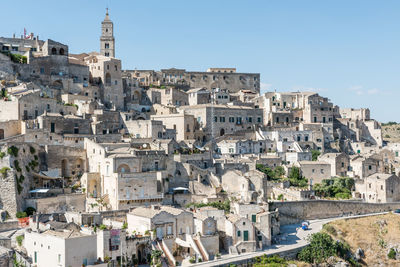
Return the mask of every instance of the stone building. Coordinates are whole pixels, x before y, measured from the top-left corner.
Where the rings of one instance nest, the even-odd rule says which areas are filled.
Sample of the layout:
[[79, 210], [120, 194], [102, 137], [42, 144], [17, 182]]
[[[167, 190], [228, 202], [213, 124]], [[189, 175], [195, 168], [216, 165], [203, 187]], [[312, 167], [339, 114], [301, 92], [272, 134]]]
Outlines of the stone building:
[[151, 120], [157, 121], [161, 121], [163, 125], [164, 125], [166, 129], [174, 130], [176, 133], [176, 140], [180, 141], [185, 140], [195, 139], [195, 128], [196, 122], [194, 117], [192, 114], [178, 113], [179, 114], [157, 115], [151, 115]]
[[204, 105], [190, 106], [184, 106], [180, 108], [186, 113], [184, 114], [189, 114], [193, 115], [199, 125], [199, 129], [203, 131], [205, 140], [209, 140], [213, 138], [227, 134], [232, 134], [238, 131], [243, 130], [254, 129], [258, 126], [262, 126], [263, 117], [263, 113], [261, 109], [253, 108], [246, 106], [223, 105], [203, 104]]
[[92, 264], [97, 260], [97, 246], [96, 235], [87, 235], [77, 231], [73, 231], [69, 230], [63, 231], [48, 230], [42, 233], [30, 231], [25, 232], [24, 245], [28, 255], [36, 266], [60, 266], [64, 267], [73, 266], [78, 266]]
[[27, 87], [22, 89], [9, 92], [10, 96], [9, 98], [0, 100], [0, 120], [28, 120], [35, 119], [46, 112], [51, 113], [72, 114], [76, 114], [77, 109], [73, 106], [66, 106], [63, 104], [58, 102], [56, 98], [51, 98], [45, 95], [38, 89], [33, 85], [27, 85]]
[[[124, 143], [115, 144], [111, 143], [104, 143], [98, 144], [89, 140], [85, 140], [85, 147], [87, 154], [89, 169], [89, 173], [99, 173], [99, 180], [95, 174], [92, 178], [93, 182], [89, 178], [85, 181], [87, 185], [94, 184], [99, 197], [106, 197], [107, 201], [106, 208], [118, 209], [127, 208], [133, 206], [143, 205], [145, 203], [160, 203], [163, 198], [162, 189], [159, 184], [163, 176], [161, 171], [167, 169], [167, 159], [164, 151], [157, 151], [145, 149], [141, 150], [132, 148], [128, 144]], [[90, 200], [95, 202], [95, 199]]]
[[376, 173], [367, 177], [362, 180], [358, 180], [355, 185], [355, 190], [363, 200], [367, 202], [378, 203], [387, 203], [396, 202], [400, 200], [400, 178], [394, 174]]
[[192, 105], [197, 105], [210, 103], [211, 99], [211, 92], [205, 88], [194, 88], [187, 91], [189, 105], [194, 106]]
[[331, 174], [334, 178], [336, 176], [340, 176], [342, 177], [346, 176], [350, 166], [350, 159], [348, 155], [344, 153], [326, 153], [318, 157], [318, 160], [321, 161], [329, 163], [331, 166]]
[[230, 214], [226, 216], [224, 233], [226, 234], [224, 244], [225, 249], [229, 249], [230, 254], [236, 254], [243, 253], [252, 252], [256, 251], [256, 244], [255, 229], [253, 223], [248, 219], [239, 215], [234, 214]]
[[121, 61], [118, 59], [104, 56], [94, 52], [89, 54], [89, 56], [85, 57], [84, 60], [89, 67], [89, 69], [93, 83], [98, 84], [103, 88], [103, 98], [104, 102], [109, 108], [113, 108], [122, 110], [124, 107], [123, 85], [122, 80]]
[[313, 185], [322, 182], [322, 180], [331, 178], [331, 164], [321, 161], [300, 161], [296, 164], [300, 169], [301, 175], [306, 178], [308, 179], [309, 183]]

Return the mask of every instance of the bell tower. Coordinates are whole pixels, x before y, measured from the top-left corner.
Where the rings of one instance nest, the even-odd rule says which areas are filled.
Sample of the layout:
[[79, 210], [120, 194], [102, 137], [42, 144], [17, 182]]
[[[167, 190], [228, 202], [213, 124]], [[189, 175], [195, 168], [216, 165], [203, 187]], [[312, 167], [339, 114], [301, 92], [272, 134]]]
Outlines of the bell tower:
[[111, 57], [115, 57], [115, 41], [113, 33], [113, 23], [110, 19], [109, 17], [108, 8], [106, 10], [106, 14], [105, 18], [102, 22], [102, 34], [100, 38], [100, 54], [104, 56]]

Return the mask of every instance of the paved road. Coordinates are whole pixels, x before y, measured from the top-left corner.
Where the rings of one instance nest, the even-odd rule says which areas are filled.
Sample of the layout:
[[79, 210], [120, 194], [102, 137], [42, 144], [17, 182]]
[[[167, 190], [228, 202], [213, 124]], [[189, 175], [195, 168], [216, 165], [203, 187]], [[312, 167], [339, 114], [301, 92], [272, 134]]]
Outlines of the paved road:
[[329, 222], [341, 219], [351, 218], [355, 218], [380, 215], [388, 213], [386, 212], [382, 213], [377, 213], [361, 215], [353, 216], [331, 218], [327, 219], [315, 220], [310, 221], [310, 229], [307, 231], [305, 231], [300, 228], [301, 224], [286, 225], [281, 227], [281, 236], [283, 237], [280, 244], [271, 246], [264, 250], [255, 252], [245, 253], [238, 255], [222, 255], [221, 259], [202, 263], [198, 263], [194, 266], [218, 266], [236, 262], [253, 258], [258, 256], [275, 254], [300, 248], [304, 246], [308, 245], [307, 237], [312, 234], [321, 231], [323, 225]]

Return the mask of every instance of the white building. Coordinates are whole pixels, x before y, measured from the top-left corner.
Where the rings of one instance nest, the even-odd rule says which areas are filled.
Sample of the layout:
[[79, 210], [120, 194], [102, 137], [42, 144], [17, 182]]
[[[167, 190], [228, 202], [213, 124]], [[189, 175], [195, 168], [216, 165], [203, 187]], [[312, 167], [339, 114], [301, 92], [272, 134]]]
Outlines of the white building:
[[32, 258], [34, 266], [41, 267], [57, 266], [58, 267], [80, 266], [92, 264], [97, 260], [97, 240], [96, 235], [86, 235], [80, 232], [76, 231], [65, 230], [61, 231], [48, 230], [42, 233], [34, 232], [25, 232], [25, 238], [24, 243], [28, 256]]

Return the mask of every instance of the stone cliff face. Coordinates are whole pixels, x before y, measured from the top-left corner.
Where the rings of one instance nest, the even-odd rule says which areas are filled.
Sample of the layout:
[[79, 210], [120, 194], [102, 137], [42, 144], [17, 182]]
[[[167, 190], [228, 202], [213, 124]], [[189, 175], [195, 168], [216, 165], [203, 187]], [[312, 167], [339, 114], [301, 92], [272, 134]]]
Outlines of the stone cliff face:
[[39, 171], [40, 164], [38, 154], [39, 146], [32, 144], [20, 144], [16, 143], [14, 144], [10, 143], [1, 147], [0, 168], [1, 172], [0, 177], [0, 208], [5, 211], [7, 211], [10, 217], [15, 218], [17, 211], [21, 211], [26, 208], [24, 199], [29, 196], [29, 191], [34, 187], [33, 172]]

